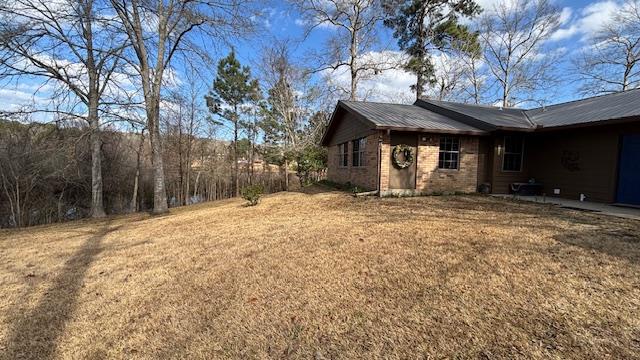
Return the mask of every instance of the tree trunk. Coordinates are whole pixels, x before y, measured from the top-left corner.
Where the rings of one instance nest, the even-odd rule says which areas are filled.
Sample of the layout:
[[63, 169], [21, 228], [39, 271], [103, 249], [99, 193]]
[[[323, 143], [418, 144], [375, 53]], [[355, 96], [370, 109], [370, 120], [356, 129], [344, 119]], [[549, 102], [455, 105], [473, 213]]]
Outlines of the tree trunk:
[[350, 101], [356, 101], [357, 85], [357, 68], [358, 64], [356, 62], [357, 52], [357, 35], [355, 30], [352, 30], [351, 32], [350, 61], [351, 88]]
[[[238, 141], [238, 121], [239, 120], [235, 119], [234, 124], [234, 141], [233, 152], [234, 150], [233, 158], [234, 162], [233, 177], [232, 181], [233, 183], [233, 188], [232, 190], [235, 197], [239, 196], [239, 184], [238, 171], [239, 173], [238, 164], [238, 149], [237, 145]], [[237, 117], [237, 106], [234, 110]]]
[[151, 124], [150, 135], [151, 148], [152, 152], [153, 174], [154, 202], [152, 214], [162, 214], [168, 212], [168, 207], [166, 190], [165, 185], [164, 166], [162, 154], [162, 149], [159, 124], [159, 98], [155, 98], [153, 106], [155, 108], [151, 112], [152, 119], [149, 119]]
[[89, 117], [91, 132], [90, 136], [91, 148], [92, 185], [91, 189], [92, 197], [90, 215], [93, 218], [100, 218], [105, 217], [105, 214], [103, 202], [103, 186], [101, 162], [101, 140], [97, 110], [97, 99], [90, 102]]
[[136, 212], [139, 210], [138, 203], [138, 196], [139, 180], [141, 164], [142, 155], [144, 150], [144, 129], [140, 136], [140, 143], [137, 154], [136, 165], [136, 171], [134, 179], [134, 183], [133, 192], [130, 204], [130, 212]]
[[285, 190], [288, 191], [289, 191], [289, 183], [288, 160], [285, 160], [285, 169], [284, 167], [285, 175]]

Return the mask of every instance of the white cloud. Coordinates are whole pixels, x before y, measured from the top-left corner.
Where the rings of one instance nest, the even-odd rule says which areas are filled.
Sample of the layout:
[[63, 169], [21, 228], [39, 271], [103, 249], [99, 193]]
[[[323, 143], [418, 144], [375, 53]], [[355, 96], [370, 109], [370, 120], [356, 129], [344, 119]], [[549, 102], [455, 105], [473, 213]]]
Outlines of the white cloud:
[[[403, 62], [404, 54], [398, 51], [386, 51], [378, 52], [372, 51], [362, 55], [362, 62], [373, 62], [383, 64], [387, 70], [382, 70], [376, 73], [372, 72], [368, 73], [359, 81], [357, 98], [361, 100], [382, 102], [405, 103], [412, 103], [415, 97], [409, 86], [416, 84], [416, 76], [401, 68], [400, 64]], [[351, 79], [349, 70], [347, 66], [343, 66], [335, 70], [326, 70], [322, 74], [329, 82], [333, 86], [346, 91], [350, 88]], [[390, 68], [393, 63], [397, 66], [394, 68]]]
[[[551, 40], [559, 41], [571, 38], [575, 36], [581, 36], [583, 41], [588, 39], [600, 30], [604, 24], [611, 20], [614, 15], [622, 6], [618, 1], [606, 0], [590, 4], [582, 9], [577, 17], [571, 15], [571, 13], [561, 15], [561, 20], [566, 20], [562, 23], [569, 25], [560, 29], [552, 35]], [[569, 19], [565, 19], [568, 14]]]

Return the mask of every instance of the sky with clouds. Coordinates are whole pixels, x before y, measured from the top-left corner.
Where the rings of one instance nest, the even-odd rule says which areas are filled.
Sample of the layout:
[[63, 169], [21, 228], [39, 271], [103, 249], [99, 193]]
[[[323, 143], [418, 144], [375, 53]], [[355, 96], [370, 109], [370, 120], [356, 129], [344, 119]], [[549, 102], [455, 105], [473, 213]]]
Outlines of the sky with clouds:
[[[272, 1], [262, 6], [261, 15], [253, 19], [262, 26], [259, 34], [247, 40], [236, 42], [234, 46], [242, 63], [255, 66], [259, 61], [260, 51], [274, 39], [293, 39], [295, 44], [294, 56], [302, 60], [309, 51], [321, 48], [330, 33], [335, 30], [328, 27], [318, 27], [303, 40], [305, 25], [301, 15], [283, 1]], [[569, 56], [586, 46], [589, 38], [621, 5], [621, 0], [597, 0], [589, 1], [567, 0], [551, 0], [561, 11], [562, 26], [550, 39], [555, 49], [560, 49]], [[363, 91], [374, 94], [367, 100], [410, 103], [414, 96], [408, 87], [415, 83], [415, 76], [402, 70], [387, 70], [362, 82], [360, 86]], [[46, 101], [48, 87], [42, 87], [34, 80], [24, 79], [3, 84], [0, 88], [0, 106], [5, 110], [10, 110], [31, 102], [41, 104]], [[397, 45], [389, 30], [381, 26], [381, 43], [375, 51], [367, 56], [397, 56]], [[579, 98], [577, 91], [578, 84], [567, 80], [555, 93], [548, 103], [555, 103]], [[476, 0], [485, 9], [491, 9], [496, 2], [506, 0]], [[342, 70], [334, 74], [336, 81], [348, 81], [348, 74]], [[210, 54], [214, 58], [220, 58], [226, 55], [227, 49], [215, 49], [216, 53]], [[570, 66], [567, 61], [563, 66]]]
[[[570, 65], [570, 57], [588, 44], [589, 37], [595, 33], [607, 19], [611, 17], [622, 4], [622, 0], [594, 0], [590, 1], [568, 0], [551, 0], [560, 12], [561, 27], [551, 38], [549, 47], [566, 55], [560, 69], [559, 73], [568, 73]], [[270, 37], [283, 38], [301, 38], [304, 30], [304, 23], [298, 14], [284, 3], [274, 3], [265, 8], [263, 21], [269, 35], [262, 36], [256, 41], [241, 44], [238, 48], [239, 55], [242, 60], [249, 63], [255, 61], [256, 49], [264, 45], [264, 41]], [[363, 93], [374, 93], [367, 100], [390, 102], [410, 102], [414, 97], [408, 87], [416, 82], [414, 76], [401, 70], [388, 70], [372, 78], [365, 80], [361, 85]], [[326, 39], [329, 32], [335, 31], [328, 27], [316, 29], [297, 49], [297, 55], [303, 57], [305, 52], [321, 46]], [[576, 99], [581, 97], [577, 90], [579, 84], [569, 78], [561, 87], [554, 92], [553, 98], [546, 100], [550, 103], [554, 103]], [[389, 30], [381, 26], [382, 40], [378, 50], [397, 51], [397, 45]], [[476, 0], [483, 9], [491, 10], [496, 3], [504, 0]], [[347, 71], [338, 71], [333, 74], [337, 81], [348, 81], [349, 77]], [[379, 55], [386, 51], [379, 51]]]

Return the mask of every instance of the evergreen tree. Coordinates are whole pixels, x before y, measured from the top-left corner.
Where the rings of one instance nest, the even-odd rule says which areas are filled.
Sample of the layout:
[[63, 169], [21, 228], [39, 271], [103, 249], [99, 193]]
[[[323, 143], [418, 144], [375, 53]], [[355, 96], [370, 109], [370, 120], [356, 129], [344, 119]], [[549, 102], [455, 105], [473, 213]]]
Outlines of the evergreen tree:
[[241, 126], [241, 107], [255, 99], [259, 96], [259, 85], [257, 80], [252, 78], [250, 68], [246, 66], [241, 66], [240, 62], [236, 59], [235, 52], [232, 50], [228, 56], [220, 60], [217, 67], [217, 75], [212, 88], [206, 98], [207, 105], [210, 111], [232, 127], [234, 135], [233, 142], [233, 159], [234, 163], [232, 176], [233, 190], [236, 197], [239, 193], [238, 166], [238, 137]]
[[405, 69], [417, 75], [417, 83], [411, 88], [415, 90], [417, 99], [424, 93], [426, 85], [433, 82], [434, 67], [431, 58], [431, 51], [436, 50], [443, 51], [450, 47], [455, 46], [458, 38], [468, 38], [470, 31], [467, 26], [458, 23], [458, 16], [473, 16], [479, 14], [481, 10], [474, 0], [397, 0], [384, 2], [384, 10], [387, 16], [383, 23], [394, 31], [394, 36], [398, 41], [399, 47], [409, 55], [409, 60], [405, 65]]

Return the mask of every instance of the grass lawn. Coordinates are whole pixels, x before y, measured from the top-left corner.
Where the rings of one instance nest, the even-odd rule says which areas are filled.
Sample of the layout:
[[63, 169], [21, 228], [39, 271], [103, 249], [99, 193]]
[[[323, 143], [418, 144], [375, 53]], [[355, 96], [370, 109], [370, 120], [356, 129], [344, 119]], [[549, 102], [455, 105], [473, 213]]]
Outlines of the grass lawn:
[[284, 193], [267, 196], [256, 208], [244, 207], [239, 199], [175, 209], [167, 217], [140, 215], [0, 232], [0, 358], [302, 358], [307, 359], [366, 358], [640, 358], [640, 222], [534, 204], [474, 196], [452, 196], [397, 199], [359, 198], [315, 188], [315, 193]]

